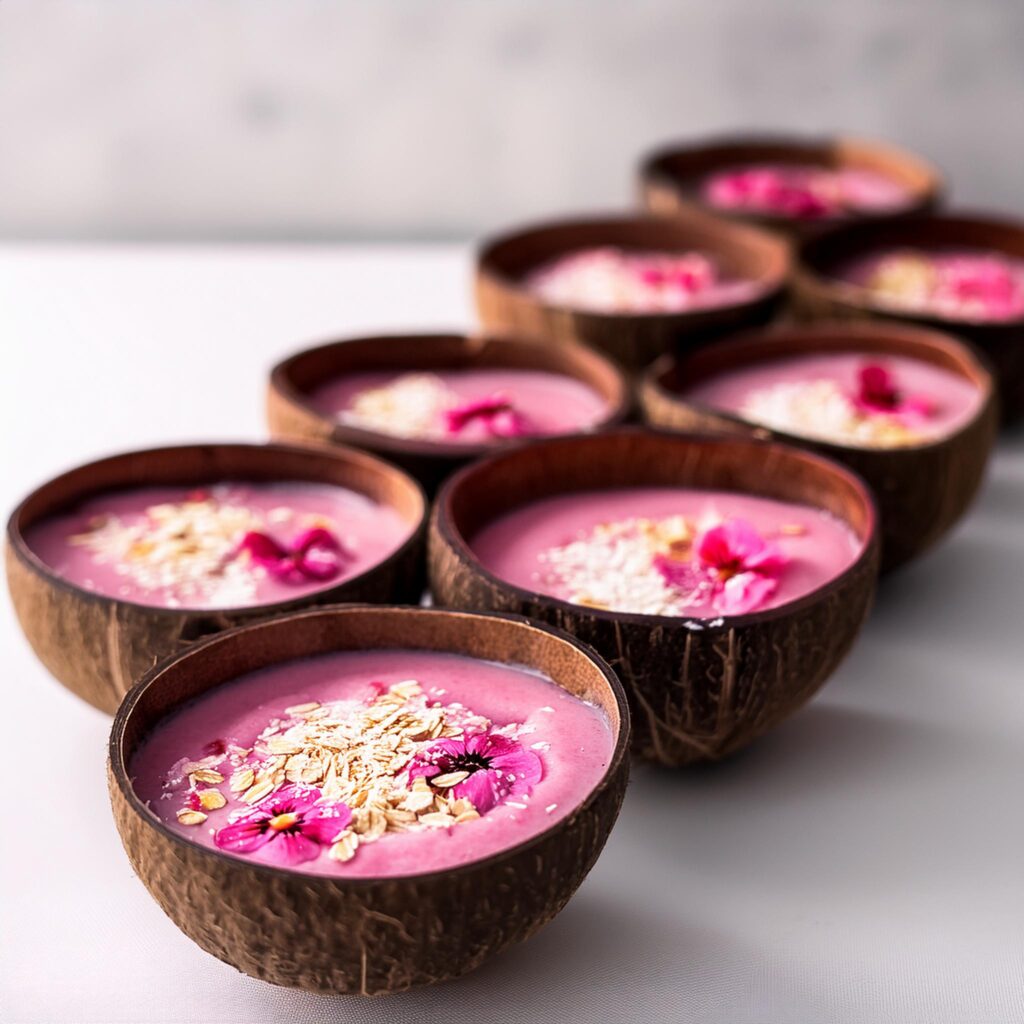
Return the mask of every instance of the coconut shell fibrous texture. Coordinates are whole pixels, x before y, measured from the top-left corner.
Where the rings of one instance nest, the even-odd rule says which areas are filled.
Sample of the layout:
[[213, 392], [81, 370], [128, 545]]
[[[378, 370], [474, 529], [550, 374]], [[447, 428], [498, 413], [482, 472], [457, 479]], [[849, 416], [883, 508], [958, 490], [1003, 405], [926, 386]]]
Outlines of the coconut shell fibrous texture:
[[[725, 340], [683, 358], [664, 357], [651, 367], [641, 383], [640, 398], [645, 420], [653, 427], [677, 431], [752, 437], [795, 445], [842, 463], [866, 480], [878, 504], [883, 572], [910, 562], [939, 542], [966, 513], [980, 488], [995, 440], [998, 416], [992, 375], [968, 346], [943, 333], [894, 323], [837, 321], [751, 332]], [[963, 377], [977, 387], [981, 398], [975, 414], [958, 429], [924, 443], [888, 448], [843, 445], [766, 427], [688, 399], [685, 391], [709, 377], [777, 359], [831, 352], [855, 352], [881, 359], [894, 355], [921, 360]]]
[[[884, 143], [844, 137], [818, 138], [809, 136], [752, 134], [704, 139], [664, 145], [642, 159], [638, 174], [639, 191], [644, 206], [655, 215], [675, 216], [692, 211], [705, 211], [779, 232], [797, 242], [836, 222], [836, 218], [802, 219], [747, 210], [723, 209], [709, 205], [701, 194], [701, 185], [710, 174], [747, 165], [781, 165], [794, 164], [833, 170], [851, 169], [875, 172], [901, 185], [908, 196], [897, 212], [901, 214], [927, 213], [938, 206], [945, 188], [939, 170], [915, 154]], [[844, 216], [842, 221], [876, 219], [889, 215], [858, 211]]]
[[[878, 541], [873, 503], [864, 485], [845, 469], [818, 456], [786, 446], [749, 440], [625, 430], [594, 437], [547, 441], [480, 462], [457, 473], [443, 488], [433, 510], [428, 543], [428, 567], [434, 600], [441, 606], [514, 612], [560, 627], [594, 648], [611, 664], [626, 686], [633, 714], [635, 752], [670, 767], [723, 758], [742, 748], [786, 718], [814, 695], [852, 646], [869, 610], [878, 573]], [[854, 564], [817, 591], [774, 609], [714, 620], [628, 614], [576, 605], [508, 584], [484, 569], [471, 550], [473, 534], [504, 511], [539, 499], [587, 490], [652, 486], [674, 486], [730, 490], [817, 506], [845, 520], [865, 544]]]
[[[223, 633], [158, 666], [129, 693], [115, 718], [110, 740], [108, 776], [114, 818], [134, 871], [168, 916], [203, 949], [246, 974], [277, 984], [322, 992], [379, 995], [454, 978], [471, 970], [498, 952], [531, 936], [561, 910], [597, 859], [615, 821], [627, 783], [629, 716], [623, 689], [610, 669], [569, 637], [521, 619], [395, 607], [341, 606], [307, 610]], [[536, 669], [577, 696], [598, 704], [608, 717], [615, 745], [605, 773], [583, 803], [538, 836], [486, 858], [450, 870], [381, 879], [332, 877], [267, 866], [194, 844], [159, 821], [136, 796], [130, 780], [131, 759], [141, 740], [165, 715], [217, 685], [269, 665], [336, 651], [385, 648], [452, 652]]]
[[[663, 353], [690, 349], [731, 331], [767, 323], [781, 306], [791, 257], [785, 241], [771, 234], [697, 211], [673, 219], [648, 216], [603, 216], [553, 222], [514, 229], [485, 241], [477, 253], [475, 293], [478, 315], [486, 330], [529, 338], [547, 345], [578, 342], [605, 353], [630, 372], [638, 372]], [[756, 292], [746, 301], [676, 313], [614, 314], [549, 305], [532, 292], [524, 278], [538, 267], [573, 252], [609, 246], [629, 250], [668, 252], [698, 251], [710, 257], [726, 273], [758, 284]]]
[[[415, 602], [421, 594], [424, 580], [423, 551], [427, 507], [425, 497], [416, 482], [395, 467], [360, 451], [282, 445], [198, 444], [126, 453], [83, 465], [47, 482], [26, 497], [10, 516], [7, 529], [6, 564], [8, 587], [22, 631], [42, 663], [57, 680], [88, 703], [112, 714], [129, 688], [160, 659], [179, 652], [203, 636], [304, 606], [342, 601]], [[105, 491], [154, 486], [199, 486], [227, 481], [279, 482], [293, 480], [343, 486], [397, 509], [410, 526], [409, 538], [389, 557], [358, 576], [291, 601], [213, 610], [154, 607], [108, 596], [73, 585], [40, 561], [25, 541], [25, 532], [35, 523]]]
[[946, 317], [908, 310], [891, 303], [876, 301], [867, 290], [840, 279], [842, 268], [858, 258], [891, 249], [964, 250], [990, 252], [1024, 262], [1024, 223], [1009, 219], [959, 214], [935, 216], [903, 217], [881, 221], [857, 223], [831, 228], [804, 242], [799, 249], [791, 284], [791, 305], [794, 318], [801, 321], [836, 319], [870, 320], [883, 319], [949, 333], [971, 344], [991, 366], [996, 383], [1002, 422], [1015, 423], [1024, 415], [1024, 315], [1007, 320], [990, 320]]
[[345, 445], [369, 451], [396, 464], [418, 480], [429, 494], [433, 494], [446, 476], [471, 460], [527, 438], [497, 439], [491, 443], [469, 444], [403, 437], [368, 430], [349, 424], [317, 408], [310, 397], [319, 386], [353, 373], [384, 372], [398, 375], [469, 370], [533, 370], [569, 377], [590, 387], [607, 403], [605, 413], [593, 428], [599, 430], [621, 423], [631, 413], [631, 393], [621, 369], [607, 358], [580, 345], [549, 347], [516, 338], [449, 334], [408, 334], [343, 339], [303, 350], [278, 363], [271, 372], [267, 396], [267, 417], [271, 435], [284, 440]]

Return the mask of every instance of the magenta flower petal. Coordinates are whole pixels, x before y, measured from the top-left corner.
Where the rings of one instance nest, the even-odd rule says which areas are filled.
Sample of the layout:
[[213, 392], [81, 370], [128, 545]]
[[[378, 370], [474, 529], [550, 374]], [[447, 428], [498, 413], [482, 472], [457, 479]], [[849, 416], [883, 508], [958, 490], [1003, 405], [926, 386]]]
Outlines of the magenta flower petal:
[[268, 843], [274, 834], [265, 825], [270, 816], [261, 816], [255, 819], [250, 817], [220, 828], [214, 835], [215, 844], [218, 848], [237, 853], [251, 853]]
[[268, 534], [257, 531], [249, 531], [243, 538], [237, 550], [248, 552], [253, 561], [278, 578], [287, 582], [301, 582], [309, 579], [320, 581], [331, 579], [339, 573], [344, 560], [351, 557], [337, 538], [323, 527], [316, 527], [301, 533], [290, 547], [285, 547]]
[[445, 411], [445, 419], [448, 432], [454, 434], [460, 433], [470, 423], [479, 420], [483, 421], [485, 428], [492, 437], [504, 437], [522, 436], [529, 432], [529, 424], [525, 417], [516, 410], [508, 397], [498, 394], [470, 401]]
[[778, 580], [752, 572], [745, 572], [728, 579], [715, 599], [716, 608], [724, 614], [737, 615], [744, 614], [758, 609], [772, 596], [777, 588]]
[[472, 774], [462, 782], [451, 788], [452, 795], [457, 799], [468, 799], [480, 815], [484, 815], [494, 807], [503, 794], [500, 787], [496, 785], [495, 773], [490, 770], [480, 770]]
[[278, 833], [272, 842], [267, 844], [267, 858], [283, 866], [290, 866], [316, 859], [321, 851], [321, 845], [301, 831]]
[[328, 806], [314, 808], [304, 815], [301, 828], [302, 834], [323, 845], [331, 845], [351, 822], [352, 816], [351, 810], [344, 803]]

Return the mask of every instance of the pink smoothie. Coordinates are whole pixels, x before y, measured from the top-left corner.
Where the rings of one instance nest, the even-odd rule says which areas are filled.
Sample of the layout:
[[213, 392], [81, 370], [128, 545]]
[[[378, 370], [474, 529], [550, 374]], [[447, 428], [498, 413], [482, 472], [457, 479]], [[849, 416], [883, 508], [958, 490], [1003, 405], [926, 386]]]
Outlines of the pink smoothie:
[[[197, 490], [183, 487], [139, 488], [99, 495], [78, 505], [73, 511], [41, 520], [25, 533], [28, 546], [50, 569], [77, 586], [111, 597], [157, 607], [182, 608], [225, 608], [281, 602], [334, 586], [371, 568], [396, 551], [413, 532], [397, 511], [343, 487], [296, 482], [265, 484], [226, 482]], [[279, 546], [281, 559], [270, 558], [260, 545], [245, 546], [246, 537], [256, 534]], [[307, 541], [305, 573], [292, 563], [303, 541]]]
[[1024, 260], [995, 251], [963, 249], [919, 249], [907, 247], [875, 252], [860, 257], [837, 270], [838, 278], [864, 289], [879, 304], [912, 312], [954, 320], [1006, 321], [1024, 317]]
[[401, 374], [385, 371], [356, 373], [327, 382], [311, 394], [312, 405], [322, 413], [350, 425], [393, 435], [452, 444], [474, 444], [496, 441], [509, 436], [548, 435], [586, 431], [594, 427], [608, 411], [606, 402], [593, 388], [569, 376], [535, 370], [505, 369], [471, 369], [463, 370], [412, 371]]
[[717, 208], [775, 215], [797, 219], [815, 219], [853, 214], [892, 213], [909, 206], [914, 195], [902, 184], [883, 174], [865, 168], [845, 168], [835, 169], [809, 164], [751, 164], [728, 168], [709, 176], [702, 184], [702, 193], [706, 202]]
[[609, 314], [639, 314], [676, 313], [751, 302], [764, 290], [760, 282], [734, 277], [720, 267], [712, 257], [700, 252], [632, 251], [609, 246], [570, 252], [534, 270], [524, 279], [528, 288], [549, 305]]
[[[762, 361], [715, 375], [682, 392], [685, 399], [781, 430], [857, 446], [884, 446], [927, 442], [961, 429], [977, 412], [983, 399], [978, 387], [963, 377], [938, 366], [905, 356], [850, 352], [824, 352]], [[890, 408], [866, 406], [859, 401], [864, 370], [870, 367], [882, 367], [896, 391]], [[917, 401], [909, 413], [900, 410], [910, 400]]]
[[[375, 877], [415, 874], [457, 867], [524, 842], [571, 813], [601, 780], [614, 748], [613, 734], [605, 714], [530, 670], [449, 654], [403, 650], [338, 653], [266, 669], [223, 684], [159, 724], [130, 763], [135, 792], [163, 822], [192, 841], [246, 859], [320, 875]], [[418, 727], [423, 717], [446, 724], [449, 740], [422, 738], [405, 741], [368, 782], [347, 783], [345, 773], [360, 779], [359, 770], [344, 767], [385, 743], [389, 752], [396, 744], [380, 737], [395, 726], [357, 727], [366, 718], [394, 717], [401, 709]], [[442, 743], [486, 750], [442, 776], [431, 760]], [[348, 737], [327, 749], [307, 744], [310, 729]], [[268, 795], [250, 801], [263, 772], [282, 776], [267, 783]], [[281, 821], [282, 792], [303, 810]], [[392, 821], [385, 823], [370, 806], [388, 806]], [[294, 752], [276, 756], [285, 766], [274, 770], [272, 747]], [[388, 689], [402, 683], [407, 700]], [[305, 751], [314, 750], [312, 769]], [[370, 790], [365, 802], [355, 793]]]
[[578, 604], [612, 611], [711, 619], [776, 607], [815, 591], [850, 566], [864, 547], [849, 526], [819, 509], [736, 493], [675, 488], [637, 488], [576, 493], [537, 501], [503, 515], [469, 539], [470, 547], [485, 569], [516, 586]]

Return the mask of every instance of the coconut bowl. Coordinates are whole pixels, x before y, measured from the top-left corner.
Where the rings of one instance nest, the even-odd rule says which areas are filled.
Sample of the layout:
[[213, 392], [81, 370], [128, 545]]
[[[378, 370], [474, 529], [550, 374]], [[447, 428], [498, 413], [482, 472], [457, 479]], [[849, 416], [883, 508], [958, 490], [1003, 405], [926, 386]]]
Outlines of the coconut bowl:
[[530, 438], [502, 439], [480, 444], [459, 444], [404, 438], [343, 424], [315, 407], [309, 396], [317, 386], [347, 374], [367, 371], [422, 372], [475, 369], [537, 370], [566, 376], [589, 386], [605, 400], [606, 412], [593, 429], [597, 430], [622, 422], [630, 412], [630, 392], [622, 371], [608, 359], [579, 345], [544, 347], [523, 340], [451, 334], [370, 337], [338, 341], [299, 352], [273, 367], [266, 406], [271, 434], [285, 439], [350, 445], [382, 455], [412, 474], [431, 494], [450, 472], [476, 458], [513, 443], [522, 443]]
[[[625, 684], [633, 716], [633, 749], [643, 757], [672, 766], [722, 758], [749, 744], [809, 700], [849, 651], [869, 610], [877, 578], [878, 552], [874, 507], [868, 489], [845, 468], [807, 451], [743, 438], [712, 438], [633, 429], [592, 436], [547, 441], [486, 459], [456, 473], [441, 489], [432, 514], [428, 545], [428, 564], [434, 601], [443, 606], [515, 612], [558, 626], [594, 648], [608, 660]], [[865, 546], [849, 568], [812, 593], [776, 608], [715, 620], [621, 613], [577, 605], [511, 584], [486, 570], [470, 548], [474, 534], [506, 511], [540, 499], [583, 491], [636, 486], [677, 486], [728, 490], [806, 504], [829, 511], [849, 524]]]
[[[125, 453], [86, 464], [54, 478], [28, 495], [10, 516], [7, 529], [6, 560], [8, 586], [21, 627], [39, 659], [59, 682], [93, 706], [112, 714], [131, 685], [160, 659], [176, 653], [198, 639], [221, 630], [309, 605], [343, 601], [415, 602], [423, 591], [422, 555], [427, 505], [419, 485], [400, 470], [365, 453], [350, 449], [305, 448], [285, 445], [199, 444]], [[136, 487], [178, 485], [194, 486], [232, 479], [270, 482], [292, 480], [344, 486], [395, 508], [409, 524], [410, 536], [391, 556], [359, 575], [289, 601], [215, 610], [153, 607], [89, 591], [66, 580], [43, 563], [25, 541], [25, 530], [48, 516], [71, 510], [79, 503], [104, 492]]]
[[[156, 667], [127, 695], [114, 720], [109, 749], [108, 779], [114, 817], [133, 869], [167, 915], [204, 950], [247, 974], [276, 984], [329, 992], [377, 995], [457, 977], [509, 946], [528, 938], [561, 910], [595, 862], [616, 819], [627, 781], [629, 717], [623, 688], [606, 664], [566, 634], [520, 619], [409, 608], [352, 606], [309, 610], [227, 631]], [[575, 810], [535, 837], [491, 856], [450, 870], [378, 879], [311, 875], [251, 862], [191, 842], [159, 821], [138, 798], [130, 781], [129, 764], [142, 739], [166, 715], [221, 683], [262, 668], [323, 653], [383, 647], [449, 652], [528, 667], [544, 673], [560, 687], [603, 708], [613, 729], [614, 749], [603, 777]]]
[[[662, 357], [645, 374], [640, 391], [645, 419], [654, 427], [682, 431], [747, 436], [789, 443], [836, 460], [860, 475], [870, 486], [878, 504], [883, 572], [910, 561], [939, 541], [964, 514], [979, 490], [995, 438], [997, 415], [992, 376], [967, 346], [939, 332], [890, 324], [839, 323], [754, 332], [721, 342], [683, 358]], [[974, 416], [957, 430], [925, 443], [888, 449], [832, 443], [766, 427], [687, 398], [685, 390], [716, 374], [788, 357], [830, 352], [860, 352], [883, 356], [901, 355], [935, 365], [966, 379], [978, 389], [982, 401]]]
[[[476, 301], [480, 319], [486, 329], [531, 338], [549, 345], [582, 342], [607, 354], [629, 370], [638, 371], [666, 352], [691, 348], [731, 330], [767, 323], [780, 305], [789, 267], [789, 255], [785, 244], [768, 233], [696, 212], [671, 219], [639, 216], [613, 216], [551, 222], [508, 232], [485, 241], [477, 254]], [[613, 314], [550, 305], [537, 296], [523, 280], [529, 272], [554, 259], [578, 250], [609, 245], [627, 250], [686, 251], [696, 249], [709, 254], [726, 273], [751, 280], [759, 286], [756, 294], [747, 301], [677, 313]]]
[[[897, 213], [925, 213], [938, 205], [945, 187], [938, 170], [914, 154], [883, 143], [843, 137], [825, 138], [754, 134], [663, 146], [643, 159], [638, 175], [641, 198], [645, 208], [658, 215], [676, 216], [698, 210], [778, 231], [795, 240], [814, 234], [824, 225], [836, 222], [836, 218], [800, 219], [777, 214], [725, 209], [711, 205], [701, 196], [700, 187], [709, 174], [747, 164], [790, 164], [811, 165], [831, 170], [852, 169], [874, 171], [902, 185], [908, 192], [907, 203]], [[844, 215], [843, 221], [881, 218], [885, 213], [856, 212]]]
[[1024, 223], [1003, 219], [959, 214], [927, 217], [910, 217], [837, 226], [801, 245], [792, 280], [792, 311], [798, 319], [811, 320], [827, 318], [865, 319], [884, 318], [952, 333], [974, 344], [993, 366], [1003, 421], [1019, 420], [1024, 413], [1024, 317], [1000, 321], [947, 317], [911, 312], [873, 298], [866, 290], [836, 277], [841, 266], [878, 250], [897, 247], [929, 249], [976, 249], [992, 251], [1024, 261]]

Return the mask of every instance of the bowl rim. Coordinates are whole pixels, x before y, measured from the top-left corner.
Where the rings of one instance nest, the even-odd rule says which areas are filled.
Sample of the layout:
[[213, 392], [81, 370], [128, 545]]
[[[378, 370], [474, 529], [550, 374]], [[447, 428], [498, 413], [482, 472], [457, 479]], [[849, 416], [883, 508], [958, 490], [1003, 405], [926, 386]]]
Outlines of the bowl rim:
[[[907, 233], [907, 241], [873, 243], [869, 237], [846, 239], [851, 260], [875, 250], [914, 246], [913, 236], [916, 228], [931, 224], [955, 233], [962, 229], [991, 228], [1018, 233], [1024, 246], [1024, 221], [996, 212], [953, 209], [939, 213], [909, 213], [897, 216], [831, 224], [798, 244], [794, 252], [792, 278], [795, 283], [851, 307], [901, 321], [921, 324], [953, 334], [966, 329], [974, 331], [1017, 329], [1024, 328], [1024, 310], [1016, 316], [998, 320], [976, 316], [950, 316], [932, 311], [910, 309], [876, 298], [865, 287], [828, 275], [816, 258], [816, 248], [834, 241], [845, 233], [869, 235], [876, 231]], [[988, 249], [1024, 263], [1024, 254], [1011, 252], [998, 245], [976, 246], [966, 248]], [[957, 245], [956, 241], [917, 247], [927, 250]]]
[[[631, 725], [628, 702], [623, 684], [604, 658], [588, 645], [559, 628], [514, 614], [360, 602], [322, 605], [221, 631], [158, 663], [135, 683], [122, 700], [112, 722], [107, 747], [109, 772], [132, 813], [168, 840], [213, 861], [225, 861], [239, 869], [253, 871], [270, 879], [285, 879], [302, 884], [364, 889], [391, 883], [421, 883], [476, 871], [483, 867], [514, 859], [563, 830], [578, 814], [592, 804], [625, 765], [627, 772]], [[180, 834], [148, 810], [133, 788], [123, 745], [124, 734], [130, 717], [149, 687], [157, 684], [160, 676], [183, 661], [203, 654], [211, 648], [257, 630], [305, 618], [356, 615], [367, 612], [394, 615], [400, 619], [410, 615], [441, 618], [454, 616], [485, 621], [499, 621], [546, 636], [571, 647], [588, 660], [607, 684], [620, 718], [610, 756], [602, 774], [579, 803], [545, 829], [515, 845], [502, 848], [489, 855], [448, 868], [410, 874], [354, 877], [313, 874], [248, 860], [197, 843]], [[476, 657], [456, 650], [438, 652], [467, 657]], [[285, 661], [269, 663], [262, 668], [289, 663]], [[419, 648], [403, 648], [399, 637], [394, 650]], [[229, 678], [209, 689], [232, 682]], [[555, 679], [545, 677], [563, 689]], [[328, 656], [328, 652], [310, 657]]]
[[[7, 518], [6, 537], [8, 549], [28, 570], [44, 580], [47, 585], [67, 593], [79, 601], [104, 607], [119, 606], [156, 618], [178, 620], [184, 617], [274, 615], [300, 609], [305, 605], [334, 591], [359, 585], [383, 569], [399, 562], [417, 545], [429, 522], [430, 504], [419, 482], [398, 467], [370, 453], [351, 447], [291, 443], [275, 441], [261, 442], [206, 441], [122, 451], [74, 466], [45, 480], [22, 498]], [[379, 473], [391, 475], [402, 482], [419, 502], [420, 510], [405, 539], [389, 555], [357, 574], [342, 581], [276, 602], [220, 607], [165, 607], [90, 590], [71, 581], [44, 562], [27, 542], [20, 521], [25, 509], [41, 491], [73, 475], [126, 457], [145, 456], [167, 456], [175, 452], [204, 448], [258, 450], [269, 457], [290, 453], [325, 457], [352, 464], [361, 463]], [[81, 491], [73, 501], [81, 501], [117, 487]], [[279, 479], [283, 483], [289, 482], [286, 474]], [[145, 487], [145, 481], [130, 486]]]
[[[291, 372], [296, 362], [313, 354], [338, 349], [350, 343], [370, 343], [397, 340], [427, 344], [444, 340], [456, 340], [462, 343], [471, 357], [497, 347], [509, 346], [525, 351], [536, 350], [537, 354], [547, 351], [547, 347], [519, 336], [485, 331], [431, 331], [347, 336], [303, 347], [280, 360], [272, 367], [268, 380], [269, 390], [311, 416], [341, 439], [338, 443], [348, 443], [398, 455], [411, 455], [452, 459], [471, 459], [536, 440], [537, 435], [463, 444], [419, 438], [406, 438], [336, 421], [316, 408], [309, 399], [291, 380]], [[602, 352], [577, 342], [558, 345], [556, 351], [565, 353], [570, 359], [586, 362], [609, 372], [615, 379], [617, 396], [605, 402], [605, 410], [589, 431], [596, 432], [623, 421], [630, 411], [631, 397], [623, 369], [614, 359]], [[573, 373], [552, 370], [547, 371], [585, 384], [596, 392], [589, 383]]]
[[850, 148], [891, 158], [918, 173], [927, 181], [925, 187], [911, 187], [911, 200], [895, 214], [941, 200], [945, 190], [944, 173], [939, 165], [915, 151], [884, 138], [863, 136], [858, 134], [790, 131], [779, 129], [726, 132], [662, 143], [646, 151], [640, 161], [638, 171], [641, 185], [656, 183], [672, 190], [678, 197], [700, 208], [738, 219], [752, 218], [775, 227], [802, 225], [829, 227], [862, 220], [891, 217], [891, 213], [855, 212], [851, 214], [835, 214], [807, 222], [772, 210], [732, 210], [713, 206], [705, 202], [698, 193], [690, 191], [682, 180], [662, 165], [677, 156], [696, 156], [708, 150], [736, 150], [754, 147], [766, 147], [791, 150], [794, 157], [803, 156], [805, 162], [826, 167], [830, 157], [837, 167], [857, 165], [851, 158]]
[[[758, 347], [758, 358], [738, 360], [734, 368], [742, 368], [773, 360], [769, 347], [805, 338], [821, 345], [820, 352], [857, 351], [856, 339], [883, 341], [888, 338], [916, 341], [934, 350], [947, 352], [970, 365], [974, 378], [958, 371], [949, 371], [977, 386], [981, 397], [973, 415], [954, 430], [918, 443], [887, 447], [841, 443], [831, 439], [799, 434], [749, 419], [736, 412], [719, 409], [669, 389], [665, 383], [666, 375], [700, 355], [700, 350], [680, 355], [664, 354], [645, 370], [640, 381], [642, 407], [646, 390], [654, 393], [659, 399], [680, 407], [686, 407], [751, 431], [756, 436], [801, 446], [811, 443], [838, 459], [849, 456], [850, 452], [896, 457], [902, 457], [940, 448], [973, 428], [987, 416], [996, 399], [993, 375], [975, 350], [965, 342], [951, 335], [934, 329], [899, 323], [823, 320], [801, 325], [776, 324], [759, 330], [744, 331], [715, 341], [707, 347], [725, 351], [752, 353]], [[797, 353], [779, 350], [775, 358], [784, 358]], [[894, 350], [892, 354], [907, 357], [904, 352]]]
[[[752, 309], [781, 295], [786, 288], [793, 265], [791, 249], [785, 240], [764, 229], [697, 209], [682, 211], [671, 217], [662, 217], [642, 211], [590, 211], [531, 221], [492, 233], [477, 242], [473, 253], [476, 278], [489, 280], [510, 294], [551, 315], [572, 316], [609, 324], [634, 323], [685, 323], [697, 317]], [[507, 273], [493, 263], [495, 250], [514, 240], [555, 230], [583, 227], [616, 229], [641, 224], [655, 226], [667, 232], [684, 231], [693, 223], [721, 233], [728, 239], [727, 246], [748, 249], [755, 245], [773, 249], [779, 266], [772, 273], [752, 280], [760, 286], [751, 297], [743, 300], [678, 311], [614, 312], [585, 309], [545, 301], [523, 284], [522, 279]]]
[[[711, 634], [799, 614], [839, 587], [871, 563], [879, 549], [879, 516], [875, 499], [861, 477], [835, 460], [780, 441], [692, 432], [677, 432], [655, 427], [627, 427], [600, 435], [580, 435], [541, 442], [491, 458], [477, 461], [451, 475], [441, 488], [434, 502], [430, 520], [431, 528], [459, 562], [488, 583], [513, 596], [521, 604], [548, 606], [569, 617], [591, 617], [599, 621], [645, 626], [653, 624], [666, 628], [684, 629], [696, 633]], [[844, 569], [807, 594], [773, 607], [739, 615], [722, 615], [704, 619], [617, 611], [580, 605], [537, 591], [531, 591], [505, 580], [484, 567], [454, 522], [451, 509], [453, 492], [468, 478], [485, 466], [500, 459], [519, 457], [539, 445], [572, 444], [593, 440], [645, 435], [676, 443], [699, 444], [720, 447], [740, 446], [754, 448], [784, 450], [787, 457], [794, 457], [843, 480], [854, 489], [864, 508], [866, 527], [860, 551]], [[530, 503], [525, 502], [506, 511], [513, 511]], [[749, 494], [754, 492], [735, 491], [730, 493]], [[562, 494], [582, 493], [569, 490]]]

